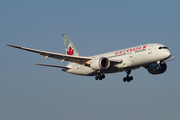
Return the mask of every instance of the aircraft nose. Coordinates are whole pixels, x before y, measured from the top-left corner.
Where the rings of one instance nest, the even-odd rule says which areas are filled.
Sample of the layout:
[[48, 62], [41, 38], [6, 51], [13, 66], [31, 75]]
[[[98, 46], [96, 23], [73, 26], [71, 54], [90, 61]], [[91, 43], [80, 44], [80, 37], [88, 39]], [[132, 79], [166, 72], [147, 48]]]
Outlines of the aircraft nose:
[[167, 49], [166, 53], [165, 53], [167, 58], [171, 57], [171, 52], [168, 50]]

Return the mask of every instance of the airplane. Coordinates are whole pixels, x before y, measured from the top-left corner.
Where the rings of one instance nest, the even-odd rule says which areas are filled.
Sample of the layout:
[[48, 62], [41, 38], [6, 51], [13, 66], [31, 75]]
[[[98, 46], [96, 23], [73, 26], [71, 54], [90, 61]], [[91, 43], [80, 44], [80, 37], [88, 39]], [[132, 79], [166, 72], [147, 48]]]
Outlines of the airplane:
[[62, 34], [63, 39], [65, 47], [66, 54], [62, 54], [58, 53], [44, 51], [23, 47], [6, 44], [5, 45], [16, 48], [36, 53], [45, 57], [46, 58], [50, 57], [55, 59], [62, 60], [61, 62], [62, 62], [66, 61], [70, 63], [66, 66], [53, 65], [43, 64], [34, 64], [36, 65], [52, 67], [62, 68], [62, 71], [73, 74], [87, 76], [95, 76], [95, 80], [101, 80], [105, 78], [105, 74], [121, 72], [125, 71], [128, 74], [123, 79], [124, 82], [129, 82], [133, 80], [133, 76], [128, 76], [130, 75], [132, 70], [139, 69], [137, 68], [144, 67], [151, 74], [155, 75], [164, 73], [166, 71], [167, 67], [166, 62], [176, 59], [173, 56], [170, 60], [169, 58], [171, 57], [171, 53], [169, 49], [165, 45], [156, 43], [151, 43], [137, 46], [123, 49], [110, 52], [93, 56], [88, 57], [84, 56], [81, 56], [75, 47], [72, 42], [66, 34]]

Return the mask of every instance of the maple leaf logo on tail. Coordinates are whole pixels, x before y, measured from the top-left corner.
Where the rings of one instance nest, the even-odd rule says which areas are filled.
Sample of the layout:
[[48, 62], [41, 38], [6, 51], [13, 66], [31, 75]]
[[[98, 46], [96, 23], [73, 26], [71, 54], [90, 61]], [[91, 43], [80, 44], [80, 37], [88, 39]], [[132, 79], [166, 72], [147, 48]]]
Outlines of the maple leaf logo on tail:
[[68, 51], [67, 49], [67, 55], [73, 55], [74, 53], [74, 48], [73, 50], [70, 46]]

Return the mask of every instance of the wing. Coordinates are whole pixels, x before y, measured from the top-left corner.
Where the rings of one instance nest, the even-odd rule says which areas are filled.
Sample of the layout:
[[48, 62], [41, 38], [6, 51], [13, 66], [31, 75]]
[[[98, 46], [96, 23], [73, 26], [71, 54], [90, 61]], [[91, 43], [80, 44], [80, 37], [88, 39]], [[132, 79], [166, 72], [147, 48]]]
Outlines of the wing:
[[37, 53], [38, 53], [43, 56], [46, 56], [46, 58], [49, 57], [57, 59], [64, 61], [72, 62], [77, 63], [81, 65], [85, 65], [87, 62], [92, 60], [93, 59], [95, 58], [91, 57], [86, 57], [78, 56], [74, 56], [63, 54], [50, 52], [44, 51], [33, 49], [23, 47], [17, 46], [6, 44], [5, 45], [16, 48], [32, 52]]
[[[32, 52], [37, 53], [40, 55], [45, 56], [47, 58], [49, 57], [61, 60], [63, 61], [61, 62], [66, 61], [76, 63], [82, 65], [89, 66], [90, 63], [95, 59], [94, 57], [90, 57], [76, 56], [69, 55], [57, 53], [44, 51], [34, 49], [28, 48], [17, 46], [6, 44], [5, 45], [16, 48]], [[122, 60], [116, 59], [109, 59], [112, 67], [113, 65], [117, 64], [122, 63]], [[58, 67], [58, 66], [39, 64], [38, 65], [46, 66], [57, 67]], [[62, 66], [59, 66], [59, 68], [62, 68]]]

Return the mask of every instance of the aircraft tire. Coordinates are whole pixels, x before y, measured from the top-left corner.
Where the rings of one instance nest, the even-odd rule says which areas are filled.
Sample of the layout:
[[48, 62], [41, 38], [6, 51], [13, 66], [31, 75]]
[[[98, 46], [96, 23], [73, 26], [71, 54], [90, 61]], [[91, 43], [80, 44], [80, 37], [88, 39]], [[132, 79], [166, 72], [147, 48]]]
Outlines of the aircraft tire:
[[95, 80], [98, 80], [98, 76], [95, 76]]
[[126, 82], [126, 78], [124, 76], [123, 81]]
[[133, 79], [133, 76], [130, 76], [130, 81], [134, 80]]
[[104, 73], [103, 75], [102, 73], [101, 78], [104, 79], [105, 77]]

